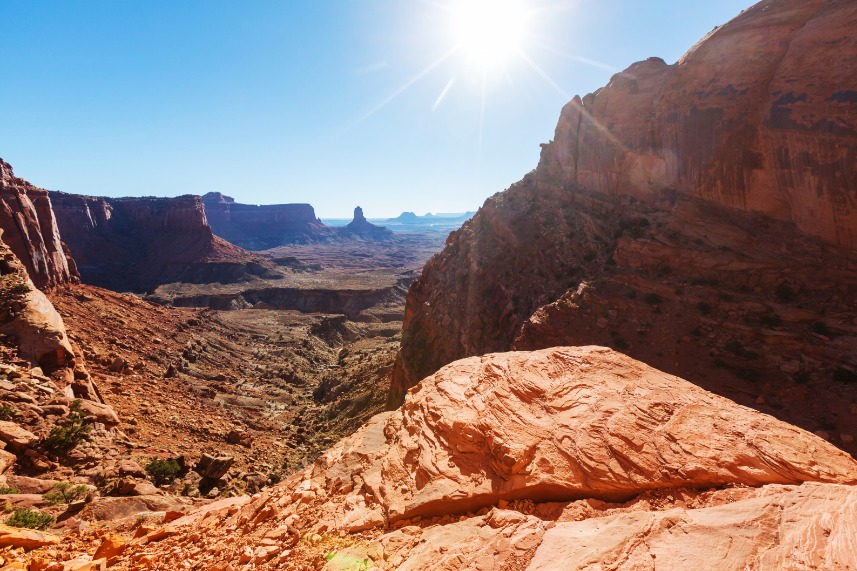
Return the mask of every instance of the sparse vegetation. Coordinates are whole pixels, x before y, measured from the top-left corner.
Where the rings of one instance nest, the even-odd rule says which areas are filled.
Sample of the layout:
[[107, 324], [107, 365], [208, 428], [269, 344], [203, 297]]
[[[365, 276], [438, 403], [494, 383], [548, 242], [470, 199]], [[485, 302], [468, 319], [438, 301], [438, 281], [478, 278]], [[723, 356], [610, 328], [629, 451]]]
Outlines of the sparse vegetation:
[[657, 305], [661, 304], [663, 300], [659, 294], [655, 293], [648, 293], [643, 298], [646, 303], [652, 305]]
[[44, 514], [36, 510], [28, 509], [16, 509], [12, 515], [5, 521], [6, 525], [14, 527], [41, 530], [46, 530], [54, 521], [54, 517], [48, 514]]
[[0, 495], [13, 494], [20, 494], [21, 492], [19, 489], [12, 486], [8, 486], [4, 485], [0, 487]]
[[44, 499], [54, 505], [65, 504], [69, 504], [82, 499], [89, 493], [89, 488], [84, 485], [76, 485], [66, 482], [61, 482], [54, 485], [52, 489], [43, 495]]
[[776, 327], [781, 325], [782, 321], [780, 317], [776, 315], [765, 315], [760, 318], [760, 322], [764, 325], [770, 327]]
[[699, 312], [703, 315], [710, 315], [711, 311], [711, 307], [708, 303], [704, 302], [701, 302], [697, 303], [697, 308]]
[[13, 420], [19, 413], [18, 409], [10, 405], [4, 403], [0, 405], [0, 420], [7, 421]]
[[174, 459], [154, 459], [144, 468], [152, 479], [155, 485], [159, 486], [171, 483], [176, 477], [181, 468], [178, 462]]
[[75, 399], [71, 404], [68, 416], [51, 429], [48, 437], [44, 440], [43, 445], [49, 450], [56, 452], [64, 452], [73, 448], [86, 436], [90, 429], [89, 425], [85, 423], [85, 418], [82, 412], [82, 405], [80, 399]]

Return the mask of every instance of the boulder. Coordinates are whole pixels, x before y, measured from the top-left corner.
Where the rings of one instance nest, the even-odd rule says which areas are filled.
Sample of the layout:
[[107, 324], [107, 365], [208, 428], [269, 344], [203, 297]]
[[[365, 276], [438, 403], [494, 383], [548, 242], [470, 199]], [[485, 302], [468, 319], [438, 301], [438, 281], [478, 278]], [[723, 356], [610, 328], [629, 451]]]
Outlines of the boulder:
[[214, 456], [204, 453], [193, 470], [205, 478], [216, 481], [225, 476], [231, 466], [234, 462], [234, 457], [226, 455], [218, 456]]
[[45, 532], [34, 530], [11, 527], [4, 524], [0, 524], [0, 547], [22, 548], [28, 550], [59, 543], [61, 539], [59, 536]]
[[34, 434], [23, 428], [14, 422], [8, 421], [0, 421], [0, 441], [4, 441], [11, 450], [22, 451], [27, 449], [33, 444], [38, 441], [38, 437]]
[[4, 473], [12, 466], [13, 466], [17, 459], [17, 457], [13, 454], [4, 450], [0, 450], [0, 474]]
[[113, 532], [109, 532], [104, 535], [101, 543], [93, 556], [93, 561], [101, 558], [109, 560], [122, 554], [128, 545], [128, 541], [122, 536]]
[[89, 400], [80, 400], [81, 408], [85, 415], [95, 418], [99, 422], [109, 425], [114, 425], [119, 423], [120, 421], [118, 416], [111, 406]]

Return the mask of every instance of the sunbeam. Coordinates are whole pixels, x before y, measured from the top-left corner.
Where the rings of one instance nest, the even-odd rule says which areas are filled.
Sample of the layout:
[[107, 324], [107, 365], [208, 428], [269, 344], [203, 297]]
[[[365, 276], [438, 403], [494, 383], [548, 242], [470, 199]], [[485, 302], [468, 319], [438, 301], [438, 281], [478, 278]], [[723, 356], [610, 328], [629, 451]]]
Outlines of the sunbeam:
[[436, 111], [438, 107], [439, 107], [450, 90], [455, 82], [454, 76], [446, 85], [437, 98], [432, 107], [432, 112]]

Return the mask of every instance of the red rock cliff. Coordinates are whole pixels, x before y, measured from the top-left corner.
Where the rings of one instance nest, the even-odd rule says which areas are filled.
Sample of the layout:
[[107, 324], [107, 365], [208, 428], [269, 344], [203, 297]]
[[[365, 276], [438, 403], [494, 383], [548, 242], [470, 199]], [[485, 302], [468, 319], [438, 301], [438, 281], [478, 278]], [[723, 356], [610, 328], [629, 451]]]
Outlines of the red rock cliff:
[[325, 242], [336, 240], [337, 235], [335, 229], [327, 227], [317, 219], [313, 207], [309, 204], [291, 204], [255, 205], [236, 203], [233, 198], [212, 192], [202, 197], [209, 222], [215, 234], [238, 246], [252, 250], [268, 249], [287, 244], [302, 243]]
[[0, 227], [4, 232], [4, 240], [17, 257], [23, 262], [32, 281], [39, 288], [50, 288], [66, 283], [78, 281], [77, 271], [74, 262], [65, 252], [47, 191], [33, 186], [25, 180], [15, 177], [11, 166], [0, 158]]
[[[799, 231], [785, 210], [760, 212], [766, 201], [738, 203], [738, 197], [759, 196], [751, 183], [761, 179], [766, 161], [785, 160], [796, 147], [767, 147], [756, 173], [740, 181], [711, 176], [747, 167], [741, 157], [754, 152], [755, 138], [730, 139], [742, 114], [724, 108], [722, 119], [689, 127], [695, 113], [729, 94], [711, 95], [680, 82], [657, 96], [652, 90], [678, 76], [706, 86], [701, 65], [694, 74], [678, 73], [729, 36], [735, 36], [735, 50], [718, 50], [721, 58], [709, 71], [711, 85], [749, 91], [734, 102], [743, 105], [767, 89], [771, 79], [763, 74], [750, 81], [754, 45], [773, 46], [813, 33], [831, 42], [808, 44], [800, 60], [811, 69], [804, 80], [797, 69], [790, 74], [790, 90], [814, 102], [819, 61], [838, 69], [848, 58], [835, 51], [837, 46], [851, 49], [850, 63], [857, 62], [855, 51], [841, 24], [854, 16], [854, 3], [767, 2], [753, 8], [706, 39], [672, 68], [654, 60], [631, 67], [635, 77], [617, 76], [611, 86], [564, 110], [556, 141], [545, 148], [540, 168], [506, 191], [489, 199], [473, 219], [451, 235], [444, 250], [430, 261], [409, 292], [400, 354], [394, 371], [390, 406], [401, 404], [406, 389], [455, 359], [497, 351], [591, 344], [607, 345], [721, 394], [827, 436], [854, 455], [857, 420], [849, 408], [857, 401], [857, 306], [857, 255], [830, 238], [846, 236], [847, 223], [832, 233]], [[857, 137], [842, 130], [815, 129], [785, 134], [784, 128], [763, 127], [803, 146], [794, 154], [808, 165], [827, 161], [837, 144], [842, 157], [857, 150]], [[832, 199], [844, 214], [854, 196], [854, 176], [838, 185], [836, 165], [815, 172], [829, 172], [821, 192], [798, 192], [798, 186], [789, 186], [788, 210], [823, 213]], [[672, 98], [677, 91], [687, 94], [683, 106], [641, 112], [638, 104]], [[570, 138], [581, 112], [579, 151]], [[828, 229], [839, 222], [818, 218], [819, 228]], [[678, 150], [657, 167], [666, 147]], [[603, 131], [587, 118], [591, 107]], [[732, 66], [742, 82], [729, 83]], [[838, 100], [829, 102], [828, 110], [843, 109]], [[606, 103], [605, 93], [623, 92]], [[836, 124], [851, 124], [845, 112]]]
[[779, 0], [762, 2], [714, 30], [672, 66], [655, 57], [635, 64], [612, 78], [608, 86], [564, 106], [553, 142], [544, 147], [540, 169], [561, 180], [605, 193], [650, 198], [668, 188], [734, 208], [760, 212], [777, 219], [792, 221], [803, 231], [840, 246], [857, 250], [857, 82], [857, 4], [850, 0]]
[[189, 195], [172, 198], [116, 198], [94, 197], [51, 192], [58, 224], [79, 266], [83, 280], [87, 283], [122, 291], [146, 291], [160, 284], [181, 281], [200, 283], [215, 281], [228, 281], [246, 274], [256, 265], [251, 254], [213, 235], [200, 197]]

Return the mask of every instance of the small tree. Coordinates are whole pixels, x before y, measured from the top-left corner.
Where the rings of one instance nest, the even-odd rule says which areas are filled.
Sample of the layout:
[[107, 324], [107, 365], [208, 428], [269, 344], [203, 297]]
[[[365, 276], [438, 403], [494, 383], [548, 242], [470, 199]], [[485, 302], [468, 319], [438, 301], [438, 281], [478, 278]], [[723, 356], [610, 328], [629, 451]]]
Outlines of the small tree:
[[36, 510], [28, 509], [16, 509], [13, 514], [6, 520], [5, 524], [14, 527], [41, 530], [47, 529], [54, 522], [54, 517], [50, 515], [42, 513]]
[[69, 415], [52, 428], [48, 436], [44, 441], [44, 446], [48, 449], [55, 452], [63, 452], [69, 450], [75, 446], [84, 438], [91, 428], [85, 421], [80, 399], [76, 399], [71, 403]]
[[63, 504], [69, 504], [84, 498], [89, 492], [89, 488], [85, 485], [73, 485], [67, 482], [59, 482], [53, 486], [51, 490], [43, 495], [44, 499], [54, 505]]
[[146, 472], [150, 475], [155, 485], [159, 486], [171, 483], [176, 477], [181, 468], [178, 462], [174, 459], [153, 459], [145, 468]]

